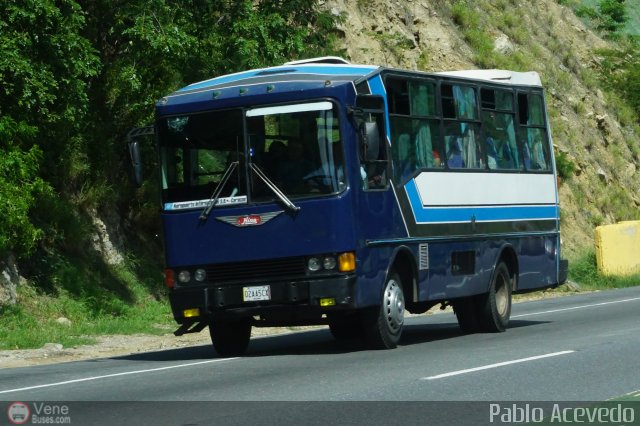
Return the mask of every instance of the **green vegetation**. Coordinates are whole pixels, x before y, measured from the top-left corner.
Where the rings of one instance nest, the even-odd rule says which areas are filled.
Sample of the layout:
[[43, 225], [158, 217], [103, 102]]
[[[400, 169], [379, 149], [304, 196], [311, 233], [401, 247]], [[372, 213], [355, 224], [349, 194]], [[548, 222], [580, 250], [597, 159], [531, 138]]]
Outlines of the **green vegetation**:
[[369, 34], [380, 43], [383, 49], [383, 54], [385, 54], [385, 60], [388, 64], [391, 58], [387, 57], [385, 53], [389, 52], [396, 62], [401, 62], [403, 57], [403, 51], [413, 48], [413, 42], [404, 35], [396, 32], [390, 33], [382, 33], [370, 32]]
[[[529, 58], [517, 50], [510, 53], [501, 53], [494, 50], [494, 41], [487, 25], [488, 21], [482, 8], [478, 7], [478, 3], [465, 0], [459, 0], [451, 5], [449, 12], [453, 21], [460, 29], [466, 41], [475, 53], [474, 61], [479, 68], [496, 68], [509, 69], [517, 71], [528, 71], [532, 68]], [[516, 25], [517, 20], [513, 5], [508, 6], [505, 1], [494, 7], [507, 7], [506, 11], [495, 13], [499, 16], [498, 25], [512, 40], [522, 44], [527, 37], [526, 33], [520, 26]], [[488, 2], [486, 8], [492, 7]]]
[[[95, 342], [94, 336], [112, 334], [126, 334], [141, 333], [154, 334], [167, 333], [168, 327], [163, 325], [171, 324], [171, 314], [166, 303], [149, 296], [133, 304], [114, 298], [110, 300], [108, 306], [103, 306], [98, 313], [92, 309], [93, 300], [85, 301], [65, 291], [61, 291], [54, 296], [40, 294], [33, 287], [25, 286], [20, 289], [19, 295], [21, 303], [14, 306], [7, 306], [0, 308], [3, 323], [0, 329], [0, 350], [31, 348], [40, 348], [46, 343], [58, 343], [68, 347]], [[57, 318], [66, 318], [71, 322], [67, 325], [56, 322]]]
[[640, 36], [640, 5], [637, 1], [617, 0], [573, 0], [567, 5], [573, 7], [578, 16], [591, 20], [596, 27], [603, 31], [615, 32], [625, 35]]
[[556, 152], [555, 156], [556, 166], [557, 172], [559, 177], [563, 179], [570, 179], [573, 175], [576, 169], [576, 165], [571, 161], [565, 153], [561, 152]]
[[600, 274], [597, 269], [595, 252], [590, 250], [577, 259], [570, 259], [569, 280], [579, 283], [582, 289], [587, 290], [598, 290], [616, 288], [620, 288], [636, 286], [640, 283], [640, 274], [620, 277], [612, 276], [611, 277]]
[[[18, 305], [0, 310], [0, 348], [35, 347], [49, 340], [69, 345], [84, 341], [84, 334], [149, 331], [150, 324], [170, 322], [162, 281], [162, 260], [157, 213], [158, 188], [151, 178], [141, 189], [133, 188], [128, 179], [128, 154], [124, 140], [130, 128], [151, 123], [156, 100], [186, 84], [243, 69], [279, 64], [291, 59], [337, 53], [333, 48], [338, 17], [318, 9], [318, 1], [286, 0], [276, 2], [234, 1], [185, 1], [178, 6], [166, 0], [130, 1], [116, 7], [108, 0], [20, 0], [0, 3], [0, 193], [0, 260], [12, 253], [17, 257], [20, 272], [30, 283], [20, 287]], [[124, 239], [117, 248], [127, 251], [122, 262], [110, 266], [93, 247], [95, 216], [110, 220]], [[68, 327], [54, 323], [55, 315], [68, 317], [73, 324]], [[144, 158], [154, 158], [151, 145], [142, 148], [151, 152]], [[147, 164], [149, 175], [154, 164]]]
[[576, 14], [581, 17], [585, 17], [594, 22], [596, 29], [613, 35], [623, 29], [628, 19], [628, 16], [625, 5], [626, 0], [600, 0], [595, 7], [591, 6], [581, 6], [576, 9]]

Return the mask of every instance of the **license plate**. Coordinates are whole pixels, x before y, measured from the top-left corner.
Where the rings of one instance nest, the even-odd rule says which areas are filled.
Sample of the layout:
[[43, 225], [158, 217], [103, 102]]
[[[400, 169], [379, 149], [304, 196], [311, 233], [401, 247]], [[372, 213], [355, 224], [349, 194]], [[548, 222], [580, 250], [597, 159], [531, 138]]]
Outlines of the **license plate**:
[[271, 300], [271, 294], [269, 284], [264, 286], [259, 286], [243, 287], [243, 301], [247, 302], [256, 301], [266, 301]]

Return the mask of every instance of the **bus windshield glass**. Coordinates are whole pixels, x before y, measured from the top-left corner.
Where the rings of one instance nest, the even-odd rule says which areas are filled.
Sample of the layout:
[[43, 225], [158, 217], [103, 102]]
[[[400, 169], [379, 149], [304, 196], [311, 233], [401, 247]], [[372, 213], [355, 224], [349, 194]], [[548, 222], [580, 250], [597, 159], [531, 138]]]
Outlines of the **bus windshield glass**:
[[[346, 187], [344, 172], [343, 156], [337, 111], [331, 102], [324, 101], [300, 104], [253, 108], [246, 111], [251, 161], [289, 198], [293, 199], [339, 192]], [[275, 194], [252, 170], [251, 179], [251, 200], [255, 202], [275, 200]]]
[[242, 110], [226, 110], [191, 115], [166, 118], [158, 121], [162, 185], [165, 208], [173, 209], [202, 207], [208, 200], [233, 162], [239, 162], [239, 167], [235, 167], [232, 174], [221, 189], [217, 205], [247, 203], [247, 193], [243, 170], [244, 156]]
[[[278, 197], [265, 179], [260, 178], [255, 170], [256, 166], [287, 198], [291, 199], [338, 193], [346, 187], [340, 131], [336, 108], [330, 101], [258, 107], [245, 110], [234, 109], [163, 118], [158, 123], [158, 137], [160, 152], [163, 199], [166, 210], [197, 208], [204, 207], [215, 191], [221, 190], [215, 206], [277, 201]], [[217, 188], [229, 168], [233, 173]], [[247, 158], [254, 166], [248, 167]]]

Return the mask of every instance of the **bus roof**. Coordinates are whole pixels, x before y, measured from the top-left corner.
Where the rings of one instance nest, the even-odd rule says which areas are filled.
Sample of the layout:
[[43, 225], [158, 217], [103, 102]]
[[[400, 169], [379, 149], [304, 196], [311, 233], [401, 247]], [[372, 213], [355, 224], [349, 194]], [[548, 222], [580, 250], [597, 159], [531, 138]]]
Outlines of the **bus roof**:
[[231, 85], [265, 83], [287, 80], [340, 80], [355, 81], [375, 71], [381, 67], [368, 65], [353, 65], [348, 63], [296, 61], [279, 66], [250, 70], [221, 76], [189, 85], [181, 89], [177, 92], [219, 88]]
[[533, 71], [529, 72], [520, 72], [496, 69], [490, 69], [486, 70], [467, 70], [455, 71], [437, 72], [436, 75], [466, 78], [471, 79], [488, 81], [506, 84], [534, 86], [542, 87], [541, 80], [537, 72]]
[[501, 84], [533, 86], [542, 87], [539, 75], [535, 72], [519, 72], [493, 69], [489, 70], [469, 70], [428, 73], [394, 69], [379, 66], [352, 64], [342, 58], [334, 57], [322, 57], [288, 62], [283, 65], [249, 70], [221, 76], [191, 84], [176, 91], [169, 97], [186, 95], [191, 93], [231, 87], [284, 82], [306, 82], [331, 80], [334, 85], [339, 82], [358, 82], [375, 75], [385, 70], [421, 74], [426, 76], [430, 75], [488, 81]]

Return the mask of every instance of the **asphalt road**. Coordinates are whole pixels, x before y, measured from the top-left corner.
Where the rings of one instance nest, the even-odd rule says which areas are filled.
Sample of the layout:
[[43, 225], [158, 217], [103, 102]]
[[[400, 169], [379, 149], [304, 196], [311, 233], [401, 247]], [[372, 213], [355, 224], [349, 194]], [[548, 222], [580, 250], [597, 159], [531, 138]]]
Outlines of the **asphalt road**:
[[[341, 413], [358, 407], [359, 417], [351, 424], [412, 424], [411, 419], [436, 411], [449, 419], [457, 413], [486, 417], [488, 401], [527, 401], [533, 404], [554, 401], [601, 401], [638, 391], [640, 387], [640, 287], [517, 303], [513, 306], [510, 327], [505, 333], [464, 335], [460, 332], [453, 313], [408, 317], [403, 339], [397, 350], [377, 351], [341, 346], [334, 341], [327, 329], [252, 339], [247, 356], [239, 358], [216, 358], [210, 345], [132, 355], [123, 357], [12, 369], [0, 369], [0, 401], [86, 401], [76, 404], [75, 412], [101, 413], [94, 424], [112, 424], [108, 419], [124, 410], [129, 417], [153, 407], [154, 424], [244, 424], [248, 418], [259, 420], [256, 424], [286, 424], [297, 416], [307, 424], [327, 424], [327, 418], [341, 418]], [[163, 401], [163, 404], [97, 404], [93, 401]], [[481, 404], [465, 403], [415, 404], [410, 401], [485, 401]], [[425, 424], [439, 424], [437, 417]], [[190, 401], [210, 401], [193, 405]]]

